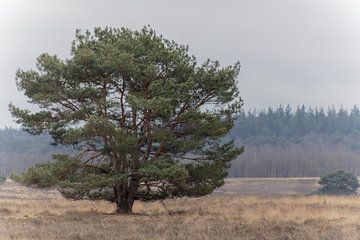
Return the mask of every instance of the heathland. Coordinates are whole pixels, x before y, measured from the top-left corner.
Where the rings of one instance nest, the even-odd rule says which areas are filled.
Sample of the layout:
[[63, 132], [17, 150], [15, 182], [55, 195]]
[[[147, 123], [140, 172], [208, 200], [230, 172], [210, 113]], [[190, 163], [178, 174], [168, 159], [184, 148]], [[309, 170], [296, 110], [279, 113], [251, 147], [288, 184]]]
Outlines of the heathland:
[[[55, 239], [110, 239], [150, 239], [184, 239], [242, 239], [264, 240], [291, 239], [308, 240], [325, 239], [359, 239], [360, 231], [360, 200], [359, 196], [347, 197], [309, 196], [305, 194], [316, 188], [317, 178], [307, 179], [247, 179], [243, 180], [233, 179], [228, 180], [225, 186], [209, 196], [198, 198], [181, 198], [149, 203], [136, 202], [133, 215], [114, 215], [115, 208], [113, 204], [103, 201], [94, 202], [85, 200], [75, 201], [64, 199], [55, 189], [43, 190], [25, 187], [9, 181], [0, 186], [0, 238], [5, 240], [10, 239], [35, 239], [40, 240]], [[256, 186], [255, 193], [251, 190]]]

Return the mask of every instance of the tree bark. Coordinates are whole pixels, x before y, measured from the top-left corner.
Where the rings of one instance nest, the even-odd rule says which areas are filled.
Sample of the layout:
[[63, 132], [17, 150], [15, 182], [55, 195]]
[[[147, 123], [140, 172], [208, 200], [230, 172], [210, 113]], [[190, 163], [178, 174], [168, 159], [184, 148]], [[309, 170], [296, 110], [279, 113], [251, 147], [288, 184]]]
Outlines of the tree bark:
[[117, 198], [116, 203], [117, 207], [117, 211], [115, 211], [119, 214], [128, 214], [132, 213], [133, 201], [134, 200], [129, 199], [121, 194], [120, 197]]
[[116, 213], [121, 214], [128, 214], [132, 213], [132, 210], [135, 199], [135, 195], [137, 190], [139, 186], [139, 180], [136, 178], [131, 177], [128, 183], [123, 183], [119, 184], [114, 187], [115, 198], [117, 209]]

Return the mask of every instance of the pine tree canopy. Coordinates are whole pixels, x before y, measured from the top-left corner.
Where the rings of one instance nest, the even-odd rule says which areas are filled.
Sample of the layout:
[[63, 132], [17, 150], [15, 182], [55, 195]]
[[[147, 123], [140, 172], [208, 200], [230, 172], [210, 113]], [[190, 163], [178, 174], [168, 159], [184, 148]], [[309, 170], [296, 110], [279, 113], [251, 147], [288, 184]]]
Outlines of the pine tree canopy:
[[134, 200], [152, 200], [183, 196], [199, 196], [211, 193], [216, 188], [222, 185], [231, 161], [244, 150], [235, 147], [232, 141], [224, 142], [223, 137], [232, 128], [235, 115], [240, 110], [242, 102], [239, 96], [236, 79], [240, 69], [239, 63], [226, 67], [221, 67], [218, 61], [207, 60], [202, 65], [197, 64], [195, 56], [189, 55], [188, 47], [169, 41], [149, 27], [145, 27], [138, 32], [127, 29], [97, 28], [92, 32], [82, 32], [78, 30], [68, 59], [62, 60], [55, 55], [43, 54], [37, 58], [37, 69], [26, 71], [20, 70], [16, 73], [17, 87], [28, 97], [29, 102], [37, 106], [38, 111], [22, 109], [10, 104], [9, 108], [12, 114], [25, 130], [33, 134], [47, 133], [52, 136], [55, 144], [72, 145], [77, 150], [75, 155], [57, 155], [52, 163], [35, 166], [18, 177], [19, 181], [44, 187], [51, 185], [57, 185], [65, 196], [73, 198], [107, 199], [116, 202], [119, 213], [131, 212]]

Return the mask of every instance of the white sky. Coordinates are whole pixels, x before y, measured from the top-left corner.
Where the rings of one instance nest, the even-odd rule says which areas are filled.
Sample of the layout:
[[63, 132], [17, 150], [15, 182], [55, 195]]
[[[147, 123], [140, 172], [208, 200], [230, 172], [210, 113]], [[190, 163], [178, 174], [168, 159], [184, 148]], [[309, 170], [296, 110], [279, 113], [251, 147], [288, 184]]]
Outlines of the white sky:
[[195, 1], [185, 0], [138, 0], [106, 0], [0, 0], [0, 120], [0, 127], [15, 126], [7, 108], [10, 101], [20, 106], [25, 106], [26, 99], [17, 91], [14, 76], [18, 68], [26, 70], [34, 67], [36, 57], [45, 52], [56, 54], [63, 58], [69, 56], [70, 46], [76, 28], [91, 30], [96, 26], [127, 27], [138, 30], [143, 26], [149, 24], [165, 37], [190, 46], [190, 50], [201, 61], [207, 58], [218, 59], [224, 66], [240, 60], [242, 68], [239, 78], [239, 88], [247, 109], [254, 107], [261, 108], [283, 104], [317, 106], [342, 105], [347, 108], [360, 103], [360, 1], [350, 0], [224, 0], [220, 1], [202, 0]]

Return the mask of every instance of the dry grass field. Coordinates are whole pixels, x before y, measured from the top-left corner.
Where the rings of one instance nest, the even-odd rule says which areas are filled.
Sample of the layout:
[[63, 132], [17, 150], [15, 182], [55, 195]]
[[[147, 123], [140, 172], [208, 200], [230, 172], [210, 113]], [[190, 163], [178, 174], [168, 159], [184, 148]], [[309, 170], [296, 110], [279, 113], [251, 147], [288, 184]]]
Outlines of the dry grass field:
[[230, 178], [226, 179], [226, 183], [223, 187], [216, 190], [213, 195], [228, 195], [251, 196], [271, 196], [294, 195], [307, 195], [315, 191], [319, 188], [318, 182], [320, 178], [240, 178]]
[[[211, 196], [195, 199], [184, 198], [152, 203], [137, 203], [134, 210], [136, 214], [125, 216], [114, 215], [114, 206], [107, 202], [73, 201], [63, 199], [56, 190], [41, 190], [23, 187], [11, 182], [6, 183], [0, 187], [0, 239], [38, 239], [42, 240], [71, 239], [78, 240], [107, 239], [138, 239], [142, 240], [155, 239], [187, 239], [192, 240], [225, 239], [264, 240], [287, 239], [311, 240], [322, 239], [330, 240], [349, 239], [360, 239], [360, 197], [291, 196], [278, 194], [265, 196], [246, 194], [242, 197], [240, 189], [231, 193], [239, 184], [245, 186], [247, 184], [259, 186], [261, 182], [236, 182], [239, 180], [229, 180], [225, 188]], [[265, 189], [280, 185], [285, 194], [294, 191], [284, 189], [281, 183], [273, 182], [267, 184]]]

